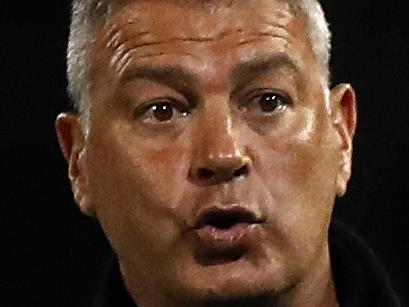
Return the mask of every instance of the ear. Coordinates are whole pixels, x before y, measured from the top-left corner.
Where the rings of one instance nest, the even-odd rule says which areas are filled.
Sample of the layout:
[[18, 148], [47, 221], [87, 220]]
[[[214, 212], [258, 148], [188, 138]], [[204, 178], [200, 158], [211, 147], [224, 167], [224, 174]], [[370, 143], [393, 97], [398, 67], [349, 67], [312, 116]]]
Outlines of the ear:
[[346, 191], [348, 182], [350, 178], [352, 165], [353, 141], [355, 133], [357, 122], [356, 97], [355, 92], [351, 85], [347, 84], [340, 84], [331, 90], [331, 113], [333, 125], [338, 135], [340, 143], [340, 169], [337, 178], [336, 185], [337, 191], [337, 196], [343, 196]]
[[93, 215], [93, 210], [90, 203], [88, 178], [84, 161], [86, 155], [85, 144], [85, 140], [80, 120], [80, 115], [69, 113], [62, 113], [57, 118], [55, 122], [55, 128], [57, 133], [59, 144], [65, 159], [68, 164], [68, 175], [76, 203], [78, 204], [82, 212], [87, 215]]

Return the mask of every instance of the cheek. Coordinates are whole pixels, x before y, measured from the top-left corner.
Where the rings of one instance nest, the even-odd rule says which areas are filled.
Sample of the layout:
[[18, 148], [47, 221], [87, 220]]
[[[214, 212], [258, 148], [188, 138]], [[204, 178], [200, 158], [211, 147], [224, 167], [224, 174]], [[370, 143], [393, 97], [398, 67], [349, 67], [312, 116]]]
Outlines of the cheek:
[[266, 185], [265, 189], [271, 192], [272, 205], [270, 215], [273, 219], [272, 223], [277, 225], [275, 230], [282, 233], [283, 237], [293, 245], [307, 247], [309, 241], [322, 239], [323, 230], [329, 221], [335, 196], [336, 168], [336, 153], [332, 144], [329, 127], [325, 121], [318, 119], [316, 115], [312, 114], [299, 121], [290, 130], [286, 131], [286, 135], [278, 135], [272, 138], [263, 139], [263, 150], [258, 153], [258, 162], [256, 166], [256, 171], [260, 177], [260, 181]]
[[[185, 155], [187, 154], [182, 143], [156, 149], [136, 140], [133, 136], [120, 138], [105, 134], [93, 142], [90, 147], [88, 162], [91, 180], [90, 184], [93, 202], [95, 210], [103, 228], [117, 252], [126, 251], [123, 255], [138, 255], [140, 250], [146, 251], [141, 259], [156, 257], [162, 253], [157, 250], [167, 251], [177, 238], [177, 225], [183, 215], [177, 207], [183, 186], [183, 181], [186, 175]], [[113, 136], [123, 135], [126, 133], [112, 133]]]
[[[187, 146], [180, 141], [164, 144], [154, 144], [139, 136], [135, 136], [133, 131], [126, 131], [105, 132], [101, 137], [97, 137], [93, 144], [91, 144], [92, 156], [89, 160], [93, 174], [90, 177], [100, 181], [94, 185], [96, 197], [99, 194], [112, 197], [116, 197], [119, 207], [133, 207], [138, 205], [138, 210], [147, 207], [147, 209], [157, 206], [172, 207], [179, 194], [177, 190], [182, 188], [181, 184], [186, 178], [188, 171], [188, 154]], [[103, 198], [98, 201], [106, 202]], [[121, 128], [112, 130], [120, 130]]]
[[325, 187], [335, 182], [335, 171], [336, 159], [334, 147], [331, 137], [329, 124], [325, 120], [324, 114], [318, 114], [311, 110], [305, 109], [302, 116], [294, 116], [290, 121], [291, 123], [276, 134], [271, 136], [264, 137], [263, 142], [263, 150], [259, 151], [259, 156], [258, 171], [266, 170], [270, 175], [266, 180], [274, 182], [275, 187], [278, 183], [280, 188], [273, 188], [274, 191], [282, 191], [286, 194], [290, 191], [300, 190], [307, 192], [314, 192], [318, 186], [322, 186], [321, 192], [326, 191]]

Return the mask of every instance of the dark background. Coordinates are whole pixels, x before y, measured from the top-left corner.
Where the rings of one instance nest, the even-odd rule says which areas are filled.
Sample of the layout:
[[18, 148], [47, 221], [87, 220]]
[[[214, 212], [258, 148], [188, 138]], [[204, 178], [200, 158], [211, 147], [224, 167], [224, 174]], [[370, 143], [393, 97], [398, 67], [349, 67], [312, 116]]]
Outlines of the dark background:
[[[69, 109], [66, 95], [65, 64], [64, 58], [68, 31], [69, 1], [2, 1], [0, 5], [0, 34], [1, 176], [3, 180], [0, 212], [1, 237], [0, 306], [90, 306], [90, 301], [110, 249], [96, 222], [81, 215], [73, 202], [66, 174], [66, 165], [59, 151], [53, 127], [55, 117], [60, 111]], [[354, 171], [347, 196], [337, 202], [335, 214], [362, 235], [384, 264], [402, 298], [408, 303], [408, 230], [407, 195], [408, 191], [409, 99], [408, 91], [409, 79], [408, 17], [403, 2], [349, 0], [345, 1], [328, 1], [324, 3], [334, 36], [332, 66], [334, 83], [347, 81], [354, 85], [358, 94], [359, 126], [355, 142]]]

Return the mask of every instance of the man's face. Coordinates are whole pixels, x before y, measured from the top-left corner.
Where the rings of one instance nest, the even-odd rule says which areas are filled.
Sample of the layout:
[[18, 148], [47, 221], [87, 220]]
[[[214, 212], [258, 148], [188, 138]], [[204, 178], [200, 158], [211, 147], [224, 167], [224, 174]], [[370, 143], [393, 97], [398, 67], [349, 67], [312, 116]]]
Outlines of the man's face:
[[140, 280], [141, 289], [161, 289], [162, 293], [181, 298], [198, 298], [237, 297], [283, 291], [302, 281], [325, 255], [327, 229], [335, 196], [345, 183], [340, 176], [343, 153], [342, 139], [330, 114], [331, 108], [320, 70], [305, 31], [304, 18], [284, 1], [259, 0], [199, 4], [191, 2], [185, 5], [162, 1], [133, 1], [116, 9], [106, 25], [99, 33], [93, 50], [90, 129], [78, 154], [80, 185], [73, 184], [80, 203], [94, 211], [120, 260], [125, 280]]

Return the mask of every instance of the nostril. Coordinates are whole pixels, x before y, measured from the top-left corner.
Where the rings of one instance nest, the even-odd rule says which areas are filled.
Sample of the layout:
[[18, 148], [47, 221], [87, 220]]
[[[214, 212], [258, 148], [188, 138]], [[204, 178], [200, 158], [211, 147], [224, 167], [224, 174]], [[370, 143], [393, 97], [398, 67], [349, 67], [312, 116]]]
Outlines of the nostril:
[[204, 180], [209, 179], [215, 176], [215, 172], [205, 168], [200, 168], [199, 170], [198, 168], [197, 174], [198, 178]]
[[245, 165], [240, 168], [234, 171], [233, 175], [234, 177], [238, 177], [243, 176], [248, 174], [248, 169], [246, 165]]

